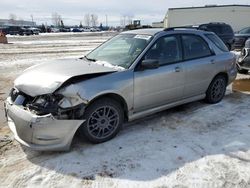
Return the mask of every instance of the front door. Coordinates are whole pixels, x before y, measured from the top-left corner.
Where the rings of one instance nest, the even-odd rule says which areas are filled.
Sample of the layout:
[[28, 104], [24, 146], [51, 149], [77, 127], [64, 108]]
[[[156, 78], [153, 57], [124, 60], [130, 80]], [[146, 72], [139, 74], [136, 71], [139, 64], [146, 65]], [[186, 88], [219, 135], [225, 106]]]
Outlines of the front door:
[[182, 53], [180, 39], [178, 35], [168, 36], [159, 38], [155, 43], [145, 55], [143, 60], [151, 59], [149, 60], [158, 60], [159, 64], [159, 67], [155, 69], [137, 70], [134, 73], [134, 112], [139, 112], [151, 108], [159, 106], [179, 100], [183, 97], [184, 83], [184, 77], [185, 75], [183, 69], [182, 57]]

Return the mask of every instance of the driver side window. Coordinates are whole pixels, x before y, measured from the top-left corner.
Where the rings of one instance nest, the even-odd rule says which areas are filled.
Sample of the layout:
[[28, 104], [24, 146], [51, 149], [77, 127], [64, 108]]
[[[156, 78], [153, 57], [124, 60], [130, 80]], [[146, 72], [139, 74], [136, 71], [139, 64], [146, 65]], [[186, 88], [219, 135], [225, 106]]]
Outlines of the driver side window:
[[171, 64], [182, 60], [181, 50], [178, 38], [177, 36], [167, 36], [165, 37], [159, 38], [156, 42], [150, 49], [146, 54], [144, 59], [148, 59], [157, 60], [159, 61], [159, 65], [162, 65]]

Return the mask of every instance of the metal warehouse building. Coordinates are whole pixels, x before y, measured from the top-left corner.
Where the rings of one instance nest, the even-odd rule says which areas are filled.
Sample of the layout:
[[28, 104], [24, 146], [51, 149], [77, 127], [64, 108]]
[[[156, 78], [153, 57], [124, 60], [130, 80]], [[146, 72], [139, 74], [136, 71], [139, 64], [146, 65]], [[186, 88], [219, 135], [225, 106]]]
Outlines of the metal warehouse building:
[[30, 21], [18, 20], [4, 19], [0, 19], [0, 26], [34, 26], [37, 24], [34, 22]]
[[164, 27], [173, 27], [189, 25], [194, 25], [203, 23], [216, 22], [222, 22], [230, 24], [234, 30], [235, 31], [237, 31], [245, 27], [250, 27], [250, 5], [206, 5], [208, 6], [200, 7], [196, 7], [174, 8], [169, 8], [167, 13], [164, 19]]

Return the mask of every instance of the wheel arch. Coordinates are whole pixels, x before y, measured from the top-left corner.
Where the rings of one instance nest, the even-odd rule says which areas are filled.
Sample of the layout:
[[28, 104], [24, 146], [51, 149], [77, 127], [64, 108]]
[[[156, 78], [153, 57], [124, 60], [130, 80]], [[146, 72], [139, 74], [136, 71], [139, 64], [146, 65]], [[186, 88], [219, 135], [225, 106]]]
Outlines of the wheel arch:
[[225, 72], [220, 72], [214, 76], [210, 83], [211, 84], [214, 79], [219, 76], [224, 76], [226, 78], [226, 82], [228, 85], [229, 78], [228, 74]]
[[109, 98], [114, 100], [119, 103], [122, 107], [124, 112], [124, 116], [126, 121], [128, 120], [128, 106], [125, 99], [120, 95], [116, 93], [104, 93], [106, 94], [102, 94], [95, 97], [87, 104], [86, 108], [88, 108], [88, 106], [89, 106], [94, 102], [97, 100], [98, 100], [102, 98]]

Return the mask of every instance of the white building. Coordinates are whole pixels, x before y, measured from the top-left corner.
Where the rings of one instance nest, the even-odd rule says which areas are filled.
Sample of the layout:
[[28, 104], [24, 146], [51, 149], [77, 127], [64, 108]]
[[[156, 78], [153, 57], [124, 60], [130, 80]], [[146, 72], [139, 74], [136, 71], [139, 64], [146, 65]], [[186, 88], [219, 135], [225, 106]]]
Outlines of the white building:
[[163, 28], [164, 26], [164, 22], [162, 21], [160, 22], [153, 22], [152, 25], [153, 28]]
[[164, 27], [175, 27], [189, 25], [195, 25], [204, 23], [215, 22], [223, 22], [231, 25], [234, 31], [237, 31], [245, 27], [249, 27], [250, 25], [250, 5], [206, 5], [208, 6], [200, 7], [196, 7], [174, 8], [169, 8], [164, 20]]
[[4, 19], [0, 19], [0, 26], [35, 26], [36, 24], [36, 22], [29, 21], [19, 20]]

